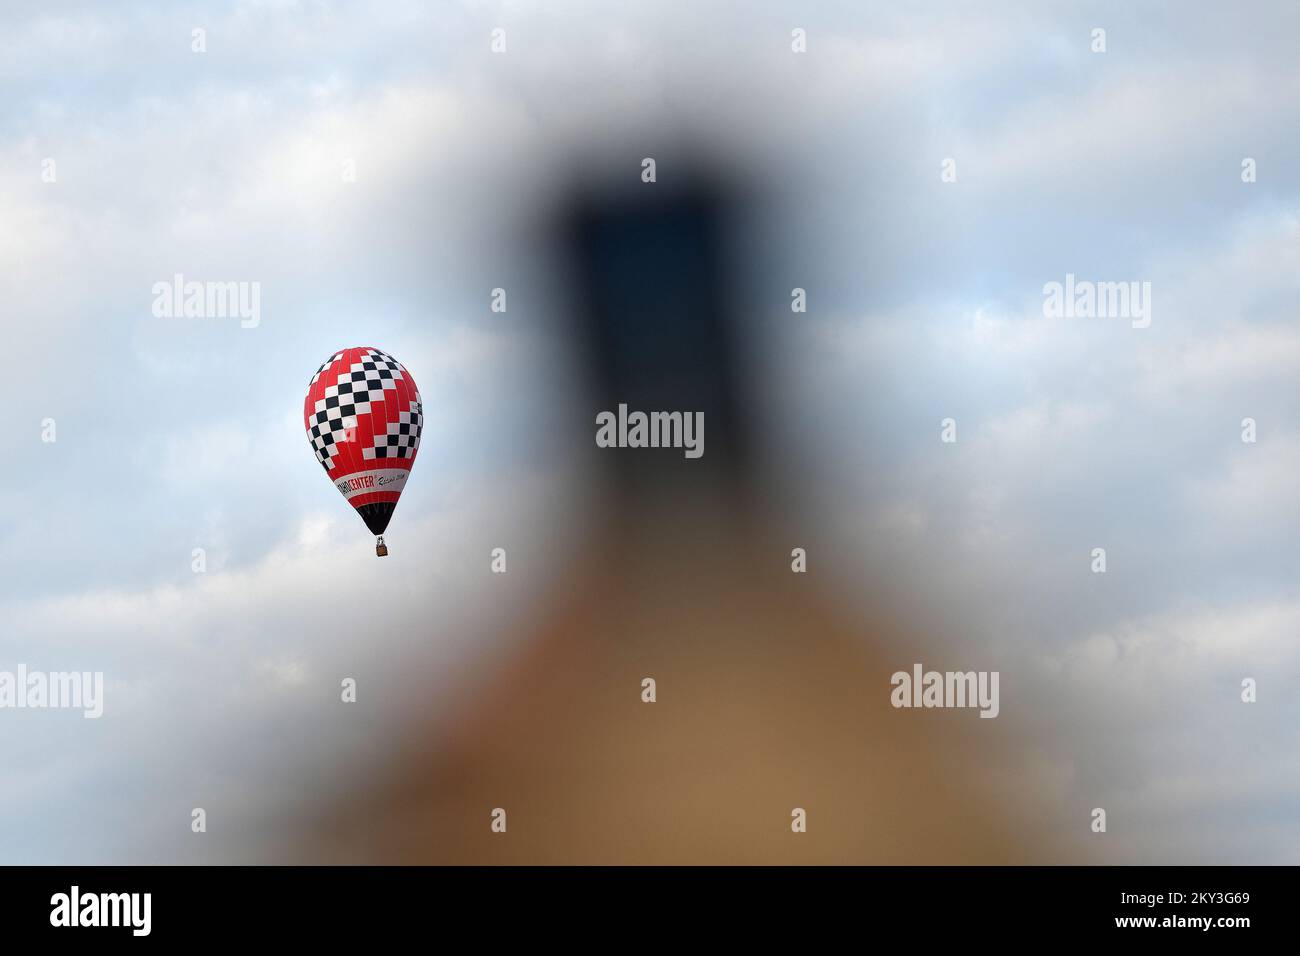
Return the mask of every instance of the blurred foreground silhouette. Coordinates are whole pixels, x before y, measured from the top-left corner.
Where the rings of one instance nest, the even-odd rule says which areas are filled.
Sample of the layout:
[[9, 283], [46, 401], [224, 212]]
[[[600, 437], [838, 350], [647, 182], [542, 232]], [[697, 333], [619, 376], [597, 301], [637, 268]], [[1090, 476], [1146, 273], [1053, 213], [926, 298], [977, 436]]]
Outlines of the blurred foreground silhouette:
[[[597, 412], [618, 407], [705, 413], [706, 454], [694, 462], [675, 449], [607, 449], [600, 452], [599, 533], [581, 549], [587, 565], [565, 572], [546, 618], [452, 722], [411, 732], [394, 751], [391, 773], [311, 818], [291, 856], [318, 862], [457, 863], [1011, 863], [1055, 858], [1048, 836], [1027, 831], [1015, 806], [995, 804], [977, 784], [993, 739], [972, 712], [895, 710], [889, 704], [890, 673], [911, 663], [905, 639], [886, 619], [864, 623], [819, 597], [808, 575], [790, 573], [790, 541], [777, 539], [778, 517], [756, 502], [746, 478], [750, 423], [735, 355], [743, 324], [733, 305], [734, 279], [727, 274], [727, 195], [703, 181], [673, 191], [659, 185], [623, 200], [580, 194], [566, 206], [552, 233], [569, 259], [575, 303], [569, 335], [587, 370], [591, 412], [580, 432], [591, 443]], [[490, 813], [499, 806], [507, 812], [507, 833], [490, 832]], [[794, 807], [807, 811], [807, 833], [790, 831]], [[657, 702], [642, 702], [642, 679], [655, 679]]]

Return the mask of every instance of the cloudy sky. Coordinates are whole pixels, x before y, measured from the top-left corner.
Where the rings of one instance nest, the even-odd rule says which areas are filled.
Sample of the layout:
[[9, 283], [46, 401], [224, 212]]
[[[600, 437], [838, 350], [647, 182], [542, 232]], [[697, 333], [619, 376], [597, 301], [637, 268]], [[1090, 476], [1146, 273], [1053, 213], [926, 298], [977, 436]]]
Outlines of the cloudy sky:
[[[825, 573], [850, 601], [888, 592], [957, 667], [964, 648], [1002, 668], [1003, 719], [1041, 726], [1047, 744], [1023, 755], [1016, 779], [1062, 808], [1105, 806], [1121, 835], [1108, 858], [1128, 862], [1295, 862], [1300, 856], [1300, 601], [1294, 480], [1300, 460], [1300, 77], [1293, 68], [1300, 14], [1292, 3], [935, 4], [641, 3], [577, 3], [239, 3], [0, 5], [0, 299], [10, 363], [0, 381], [9, 454], [0, 479], [0, 669], [105, 671], [105, 716], [0, 710], [0, 861], [30, 862], [249, 859], [275, 816], [383, 758], [382, 733], [508, 648], [509, 620], [545, 589], [581, 513], [582, 472], [545, 437], [569, 420], [571, 357], [554, 330], [552, 278], [527, 229], [571, 171], [673, 156], [680, 140], [704, 141], [766, 188], [761, 252], [784, 265], [753, 278], [753, 352], [768, 444], [763, 479], [821, 524]], [[401, 359], [420, 385], [427, 416], [420, 457], [389, 534], [393, 556], [377, 564], [362, 525], [320, 472], [301, 430], [301, 400], [312, 371], [336, 349], [373, 344]], [[1151, 327], [1108, 318], [1045, 319], [1042, 286], [1066, 277], [1152, 283]], [[261, 320], [155, 317], [151, 288], [174, 276], [261, 283]], [[512, 602], [488, 595], [487, 552], [510, 540]], [[337, 704], [341, 676], [376, 689], [352, 712]], [[207, 808], [215, 841], [189, 840], [190, 808]], [[507, 314], [487, 309], [495, 286], [511, 290]], [[808, 289], [808, 314], [788, 310], [793, 286]], [[957, 443], [938, 441], [943, 418], [956, 419]], [[1094, 547], [1107, 548], [1107, 573], [1090, 572]], [[1258, 703], [1239, 701], [1245, 677], [1258, 681]], [[792, 29], [807, 30], [807, 53], [791, 52]], [[1257, 421], [1257, 442], [1241, 441], [1245, 417]]]

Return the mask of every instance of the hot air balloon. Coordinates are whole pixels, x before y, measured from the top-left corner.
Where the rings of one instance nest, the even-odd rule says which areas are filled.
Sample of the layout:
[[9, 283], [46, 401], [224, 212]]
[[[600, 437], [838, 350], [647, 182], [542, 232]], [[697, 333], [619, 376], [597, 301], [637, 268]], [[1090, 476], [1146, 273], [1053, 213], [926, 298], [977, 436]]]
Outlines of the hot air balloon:
[[355, 347], [339, 351], [322, 364], [310, 381], [304, 405], [304, 422], [312, 448], [333, 483], [360, 515], [376, 538], [376, 555], [382, 557], [388, 553], [383, 536], [409, 475], [418, 449], [423, 422], [421, 401], [416, 383], [403, 365], [386, 353], [371, 347]]

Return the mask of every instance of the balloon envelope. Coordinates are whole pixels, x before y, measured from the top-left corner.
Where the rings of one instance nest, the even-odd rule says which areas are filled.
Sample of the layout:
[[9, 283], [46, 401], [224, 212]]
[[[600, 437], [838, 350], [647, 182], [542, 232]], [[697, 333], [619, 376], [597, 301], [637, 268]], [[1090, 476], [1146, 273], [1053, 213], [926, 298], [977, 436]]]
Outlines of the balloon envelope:
[[310, 381], [304, 405], [305, 427], [316, 457], [342, 495], [357, 510], [373, 534], [384, 533], [416, 458], [423, 422], [420, 398], [416, 383], [404, 366], [385, 353], [370, 346], [342, 349], [321, 365]]

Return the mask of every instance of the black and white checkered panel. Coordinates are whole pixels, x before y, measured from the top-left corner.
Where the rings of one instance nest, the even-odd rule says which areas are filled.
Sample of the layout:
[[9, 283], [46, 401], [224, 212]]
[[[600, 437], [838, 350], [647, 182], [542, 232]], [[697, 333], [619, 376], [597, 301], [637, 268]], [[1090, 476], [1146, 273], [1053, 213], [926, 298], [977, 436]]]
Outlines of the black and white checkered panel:
[[[340, 371], [336, 383], [326, 387], [324, 397], [316, 402], [313, 408], [312, 444], [323, 467], [328, 471], [334, 467], [333, 459], [337, 451], [337, 446], [356, 425], [356, 415], [372, 413], [371, 402], [382, 400], [384, 390], [395, 391], [397, 381], [404, 379], [402, 366], [390, 356], [376, 349], [366, 349], [357, 361], [348, 368]], [[362, 451], [365, 458], [411, 457], [418, 442], [419, 427], [423, 420], [416, 401], [411, 412], [401, 413], [401, 421], [389, 425], [390, 435], [376, 436], [376, 446]], [[339, 352], [317, 372], [317, 378], [345, 353]], [[412, 423], [415, 427], [413, 445], [409, 439]], [[399, 430], [404, 425], [406, 432]]]
[[396, 390], [396, 382], [404, 378], [400, 364], [385, 354], [373, 349], [366, 349], [359, 361], [353, 363], [348, 369], [341, 371], [337, 383], [327, 387], [325, 393], [327, 406], [331, 399], [335, 399], [339, 405], [354, 405], [356, 414], [370, 413], [370, 402], [383, 400], [385, 390]]
[[400, 412], [398, 421], [389, 423], [386, 434], [375, 436], [374, 447], [363, 449], [363, 458], [372, 460], [413, 458], [418, 447], [423, 423], [422, 408], [420, 402], [413, 402], [410, 411]]
[[377, 349], [366, 349], [367, 358], [378, 365], [396, 373], [402, 371], [402, 365], [391, 356]]
[[331, 366], [343, 356], [344, 352], [339, 352], [334, 354], [331, 358], [321, 365], [313, 376], [309, 383], [309, 388], [317, 382], [322, 374]]
[[339, 404], [336, 399], [332, 405], [329, 399], [323, 399], [316, 403], [310, 436], [312, 445], [318, 460], [328, 473], [334, 466], [333, 457], [337, 454], [338, 446], [357, 425], [357, 420], [352, 405]]

